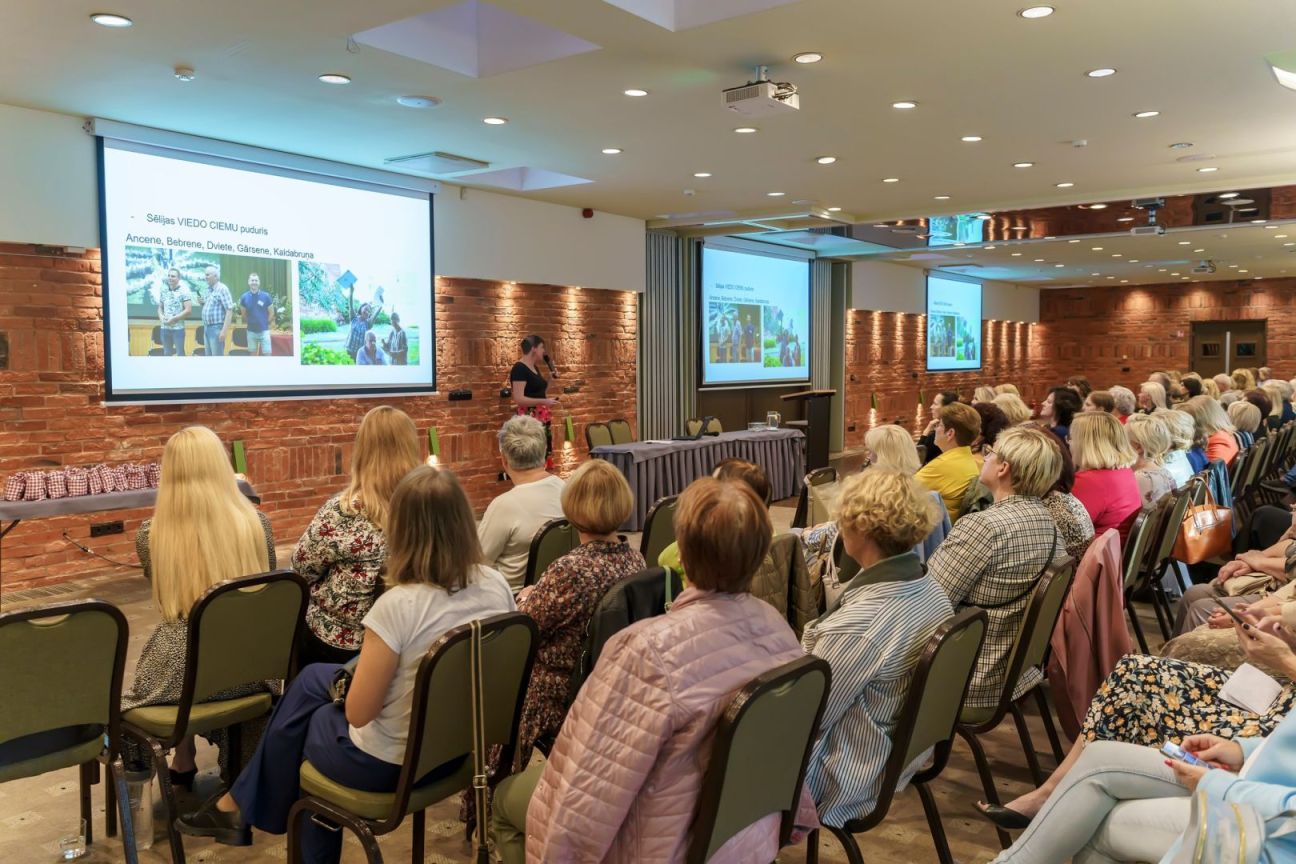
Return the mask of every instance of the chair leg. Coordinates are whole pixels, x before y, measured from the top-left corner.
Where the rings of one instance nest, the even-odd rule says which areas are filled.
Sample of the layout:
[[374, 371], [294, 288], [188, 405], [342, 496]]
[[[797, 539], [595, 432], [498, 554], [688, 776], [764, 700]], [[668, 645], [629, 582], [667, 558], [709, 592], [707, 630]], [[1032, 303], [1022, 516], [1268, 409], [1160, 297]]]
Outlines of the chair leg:
[[[366, 821], [320, 799], [307, 797], [295, 802], [289, 812], [288, 819], [287, 858], [288, 864], [302, 864], [302, 854], [299, 823], [301, 819], [308, 818], [333, 830], [350, 829], [357, 837], [365, 853], [368, 864], [383, 864], [382, 853], [371, 827]], [[319, 821], [321, 815], [338, 824], [333, 826]]]
[[[991, 772], [987, 756], [975, 733], [964, 727], [960, 726], [956, 731], [968, 744], [973, 753], [974, 759], [983, 787], [987, 803], [994, 804], [1002, 804], [996, 790], [993, 776]], [[1011, 844], [1011, 837], [1001, 828], [996, 827], [996, 832], [1001, 843], [1002, 848], [1007, 849]]]
[[806, 853], [805, 860], [806, 864], [819, 864], [819, 844], [820, 838], [819, 829], [815, 829], [806, 837]]
[[1046, 779], [1041, 769], [1024, 713], [1016, 702], [1009, 704], [1009, 710], [1012, 715], [1024, 752], [1030, 770], [1036, 787], [1042, 786]]
[[124, 766], [114, 772], [114, 765], [121, 766], [121, 757], [117, 755], [115, 763], [106, 765], [108, 772], [108, 781], [105, 785], [105, 835], [110, 838], [117, 835], [117, 818], [118, 790], [113, 773], [124, 783]]
[[1041, 687], [1037, 687], [1034, 692], [1037, 703], [1051, 748], [1057, 764], [1061, 763], [1065, 758], [1065, 754], [1058, 736], [1056, 727], [1053, 721], [1053, 716], [1046, 695]]
[[1127, 598], [1126, 606], [1129, 619], [1138, 645], [1141, 653], [1145, 655], [1150, 653], [1147, 641], [1136, 611], [1131, 601]]
[[954, 860], [943, 828], [943, 824], [933, 794], [926, 783], [915, 783], [919, 795], [924, 809], [939, 861], [943, 864], [954, 864]]
[[91, 795], [91, 786], [98, 781], [97, 762], [82, 763], [79, 767], [79, 800], [81, 817], [85, 824], [85, 840], [87, 845], [93, 844], [93, 817]]
[[228, 784], [232, 785], [243, 769], [242, 758], [242, 724], [237, 723], [230, 726], [226, 729], [227, 746], [229, 753], [228, 759], [229, 773]]
[[424, 849], [425, 843], [425, 810], [419, 810], [412, 814], [412, 849], [411, 858], [412, 864], [423, 864], [425, 855]]
[[119, 808], [122, 828], [122, 841], [126, 864], [138, 864], [138, 853], [132, 817], [129, 808], [129, 799], [126, 785], [124, 764], [119, 754], [112, 762], [104, 764], [107, 775], [106, 790], [106, 823], [115, 827]]
[[140, 736], [132, 734], [136, 739], [150, 748], [152, 752], [155, 770], [159, 781], [162, 809], [171, 851], [172, 864], [186, 864], [182, 836], [174, 825], [178, 815], [174, 789], [171, 783], [166, 752], [159, 741], [149, 736]]
[[834, 835], [841, 845], [845, 853], [848, 864], [864, 864], [864, 860], [854, 836], [848, 832], [842, 829], [830, 826], [826, 826], [830, 832]]

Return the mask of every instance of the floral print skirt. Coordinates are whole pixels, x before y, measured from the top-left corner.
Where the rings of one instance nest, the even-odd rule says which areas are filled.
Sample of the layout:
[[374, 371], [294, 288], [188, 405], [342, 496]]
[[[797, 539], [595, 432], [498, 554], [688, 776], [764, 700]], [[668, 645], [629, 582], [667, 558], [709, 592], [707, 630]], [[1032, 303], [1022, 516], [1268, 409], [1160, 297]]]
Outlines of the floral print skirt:
[[1158, 747], [1167, 740], [1177, 742], [1193, 734], [1211, 734], [1228, 739], [1269, 735], [1296, 703], [1296, 689], [1288, 684], [1266, 714], [1258, 715], [1223, 700], [1218, 695], [1231, 673], [1216, 667], [1166, 658], [1134, 654], [1123, 657], [1099, 690], [1088, 711], [1083, 728], [1086, 740], [1110, 740]]

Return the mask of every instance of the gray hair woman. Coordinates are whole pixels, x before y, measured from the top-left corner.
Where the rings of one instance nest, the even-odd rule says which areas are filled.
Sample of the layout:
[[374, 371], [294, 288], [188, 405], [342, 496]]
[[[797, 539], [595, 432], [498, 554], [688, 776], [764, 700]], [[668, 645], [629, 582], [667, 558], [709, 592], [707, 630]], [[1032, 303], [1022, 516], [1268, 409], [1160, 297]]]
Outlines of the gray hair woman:
[[497, 435], [504, 470], [513, 487], [495, 498], [487, 508], [478, 526], [485, 564], [500, 571], [516, 592], [523, 586], [530, 543], [535, 533], [548, 521], [563, 518], [561, 496], [564, 485], [562, 480], [546, 471], [546, 436], [543, 424], [532, 417], [519, 414], [506, 421]]

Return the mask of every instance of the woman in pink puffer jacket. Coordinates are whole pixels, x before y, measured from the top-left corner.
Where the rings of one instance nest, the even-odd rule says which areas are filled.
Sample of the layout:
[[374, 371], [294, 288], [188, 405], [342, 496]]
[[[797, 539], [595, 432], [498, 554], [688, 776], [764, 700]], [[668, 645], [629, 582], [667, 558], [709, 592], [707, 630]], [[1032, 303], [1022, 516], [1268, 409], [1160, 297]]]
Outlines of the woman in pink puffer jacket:
[[[747, 593], [751, 579], [765, 556], [773, 531], [765, 504], [744, 484], [704, 478], [691, 485], [680, 498], [675, 523], [681, 558], [691, 583], [665, 615], [639, 622], [614, 636], [605, 646], [596, 667], [574, 702], [547, 762], [503, 781], [496, 791], [493, 824], [496, 845], [505, 863], [526, 862], [670, 864], [683, 861], [716, 723], [735, 692], [757, 676], [804, 654], [786, 621], [772, 607]], [[775, 860], [781, 819], [776, 812], [736, 834], [710, 860], [716, 864]], [[812, 800], [804, 789], [795, 824], [806, 831], [818, 825]]]

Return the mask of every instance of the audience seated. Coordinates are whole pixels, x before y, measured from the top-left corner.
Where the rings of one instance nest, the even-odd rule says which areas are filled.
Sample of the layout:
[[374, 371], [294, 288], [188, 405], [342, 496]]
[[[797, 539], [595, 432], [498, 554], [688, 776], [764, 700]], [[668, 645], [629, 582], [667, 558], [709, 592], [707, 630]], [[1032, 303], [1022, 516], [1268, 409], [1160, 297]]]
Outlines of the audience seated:
[[1213, 381], [1220, 392], [1221, 396], [1229, 392], [1237, 392], [1232, 378], [1229, 374], [1220, 373], [1213, 376]]
[[1233, 371], [1232, 376], [1233, 388], [1237, 389], [1245, 392], [1256, 388], [1257, 384], [1254, 374], [1250, 370], [1243, 368], [1238, 368]]
[[[965, 709], [991, 709], [997, 705], [1004, 683], [1005, 667], [1036, 584], [1052, 561], [1064, 556], [1064, 543], [1051, 515], [1040, 500], [1057, 482], [1062, 463], [1049, 433], [1034, 427], [1013, 427], [1000, 434], [995, 446], [988, 451], [979, 479], [994, 494], [993, 506], [960, 519], [929, 561], [929, 575], [944, 588], [954, 607], [976, 606], [988, 610], [988, 627], [965, 703]], [[1018, 697], [1040, 681], [1038, 669], [1028, 670], [1013, 690]]]
[[1074, 417], [1080, 412], [1081, 406], [1080, 397], [1071, 389], [1063, 387], [1052, 389], [1041, 404], [1039, 412], [1039, 420], [1043, 423], [1061, 440], [1067, 440], [1069, 429]]
[[972, 402], [992, 402], [997, 394], [994, 387], [982, 385], [975, 388]]
[[1141, 384], [1137, 398], [1139, 409], [1144, 413], [1152, 413], [1157, 410], [1164, 410], [1168, 408], [1166, 387], [1156, 381], [1149, 381]]
[[[804, 655], [787, 623], [771, 607], [748, 594], [750, 582], [768, 549], [773, 528], [764, 503], [745, 483], [703, 478], [690, 485], [679, 499], [675, 522], [681, 558], [691, 582], [665, 615], [637, 622], [611, 638], [574, 702], [548, 760], [502, 781], [496, 790], [492, 826], [497, 849], [505, 864], [524, 861], [682, 862], [717, 719], [738, 689], [760, 674]], [[736, 833], [710, 860], [718, 864], [773, 861], [778, 851], [780, 817], [775, 813]], [[795, 821], [801, 830], [818, 827], [812, 800], [804, 791]]]
[[992, 402], [976, 401], [972, 406], [981, 419], [981, 431], [972, 443], [971, 448], [979, 467], [983, 461], [985, 447], [993, 447], [999, 433], [1013, 425], [1009, 420], [1000, 407]]
[[1186, 375], [1181, 378], [1180, 385], [1189, 398], [1193, 398], [1203, 395], [1203, 384], [1200, 378], [1194, 375]]
[[1149, 383], [1155, 383], [1162, 388], [1163, 393], [1168, 391], [1173, 382], [1171, 375], [1166, 372], [1152, 372], [1147, 379]]
[[1031, 419], [1031, 410], [1020, 397], [1013, 393], [1001, 393], [996, 396], [993, 401], [1005, 415], [1012, 425], [1016, 425], [1027, 422]]
[[978, 467], [969, 447], [980, 432], [980, 415], [970, 406], [957, 402], [941, 407], [934, 435], [935, 446], [942, 452], [939, 457], [918, 471], [916, 478], [921, 485], [940, 494], [952, 520], [956, 522], [962, 514], [963, 500], [967, 489], [977, 479]]
[[[939, 456], [940, 451], [934, 444], [935, 431], [939, 421], [939, 411], [942, 407], [959, 401], [958, 393], [953, 391], [939, 391], [935, 397], [929, 409], [930, 413], [930, 420], [923, 433], [918, 440], [918, 445], [924, 447], [926, 454], [924, 464], [929, 463]], [[869, 447], [866, 435], [865, 447]], [[883, 427], [875, 427], [871, 432]]]
[[1142, 511], [1147, 512], [1154, 510], [1161, 498], [1175, 490], [1179, 484], [1164, 466], [1172, 445], [1171, 433], [1165, 421], [1154, 415], [1139, 415], [1128, 422], [1125, 427], [1128, 442], [1137, 458], [1133, 467], [1142, 501]]
[[1073, 494], [1083, 503], [1093, 522], [1095, 533], [1100, 535], [1111, 527], [1117, 529], [1123, 546], [1131, 526], [1142, 506], [1139, 484], [1132, 469], [1138, 458], [1129, 445], [1125, 430], [1111, 415], [1094, 413], [1077, 416], [1071, 430], [1070, 447], [1077, 473]]
[[1285, 401], [1282, 390], [1274, 382], [1270, 381], [1259, 387], [1260, 391], [1264, 393], [1270, 402], [1271, 409], [1266, 421], [1267, 428], [1273, 430], [1279, 429], [1284, 422], [1284, 407]]
[[1082, 403], [1085, 398], [1092, 392], [1092, 387], [1087, 378], [1083, 374], [1069, 377], [1066, 383], [1066, 388], [1071, 390], [1078, 396]]
[[1126, 423], [1129, 417], [1137, 411], [1138, 407], [1137, 398], [1132, 390], [1123, 386], [1117, 385], [1107, 388], [1113, 399], [1113, 413], [1122, 424]]
[[[926, 574], [912, 548], [929, 533], [937, 517], [932, 499], [906, 473], [876, 468], [847, 479], [842, 493], [839, 521], [845, 552], [860, 565], [860, 572], [847, 584], [834, 609], [807, 627], [802, 640], [806, 651], [825, 659], [831, 667], [833, 684], [805, 779], [824, 823], [838, 827], [872, 812], [890, 749], [896, 718], [905, 701], [912, 669], [930, 636], [954, 613], [944, 590]], [[902, 785], [926, 759], [925, 754], [906, 770]]]
[[[572, 674], [584, 648], [587, 628], [597, 606], [612, 585], [645, 569], [644, 557], [616, 534], [619, 527], [630, 515], [635, 501], [626, 478], [608, 462], [594, 458], [572, 473], [560, 496], [565, 518], [578, 530], [581, 545], [549, 565], [534, 586], [524, 588], [517, 596], [518, 608], [536, 622], [539, 640], [520, 720], [516, 758], [521, 766], [529, 763], [535, 741], [559, 733], [571, 698]], [[461, 810], [466, 823], [476, 822], [473, 791], [465, 790]], [[499, 774], [499, 752], [492, 753], [488, 776]]]
[[1273, 403], [1267, 394], [1262, 389], [1252, 389], [1242, 393], [1242, 398], [1257, 407], [1262, 417], [1262, 426], [1266, 431], [1277, 427], [1270, 421], [1271, 417], [1276, 416], [1273, 410]]
[[1115, 399], [1109, 391], [1101, 390], [1093, 390], [1085, 397], [1082, 406], [1082, 413], [1096, 412], [1115, 413]]
[[1008, 394], [1020, 397], [1020, 393], [1017, 387], [1011, 383], [1003, 383], [998, 385], [994, 388], [996, 395]]
[[506, 421], [498, 434], [501, 459], [513, 487], [491, 501], [481, 519], [478, 532], [486, 565], [500, 570], [515, 591], [522, 589], [531, 542], [536, 532], [546, 523], [563, 516], [561, 502], [564, 481], [546, 471], [547, 442], [544, 425], [533, 417], [518, 415]]
[[1256, 434], [1262, 424], [1262, 417], [1259, 410], [1253, 403], [1245, 401], [1237, 401], [1227, 406], [1227, 415], [1230, 421], [1235, 427], [1234, 436], [1238, 444], [1240, 451], [1249, 449], [1254, 443]]
[[[916, 447], [908, 432], [894, 424], [882, 424], [871, 429], [865, 434], [864, 445], [866, 465], [899, 471], [912, 476], [920, 469]], [[929, 428], [933, 430], [930, 437], [925, 436], [929, 454], [929, 463], [941, 454], [941, 450], [934, 445], [935, 427], [940, 422], [937, 418]]]
[[[343, 705], [334, 703], [330, 684], [340, 666], [322, 663], [304, 668], [285, 692], [251, 761], [227, 793], [177, 821], [185, 834], [211, 837], [228, 845], [249, 845], [251, 825], [273, 834], [285, 834], [289, 809], [300, 796], [299, 771], [304, 759], [334, 782], [372, 792], [390, 792], [396, 787], [405, 750], [417, 669], [430, 648], [447, 630], [472, 620], [514, 610], [512, 592], [500, 573], [481, 564], [482, 557], [468, 500], [452, 472], [420, 465], [409, 472], [393, 492], [386, 515], [387, 589], [373, 604], [363, 621], [365, 632], [359, 659]], [[341, 857], [342, 834], [305, 819], [301, 834], [304, 857], [311, 862], [337, 862]], [[432, 769], [423, 781], [459, 767], [457, 763]]]
[[[1220, 460], [1230, 467], [1239, 452], [1238, 444], [1233, 435], [1234, 428], [1220, 403], [1206, 396], [1198, 396], [1188, 400], [1180, 407], [1193, 418], [1195, 427], [1195, 445], [1204, 452], [1206, 461], [1199, 470], [1211, 461]], [[1193, 457], [1190, 450], [1190, 462]]]
[[1056, 436], [1050, 436], [1059, 456], [1061, 467], [1058, 478], [1049, 492], [1041, 500], [1060, 531], [1067, 555], [1079, 561], [1095, 535], [1093, 523], [1083, 504], [1072, 493], [1075, 481], [1075, 470], [1069, 447], [1064, 443], [1056, 440]]
[[1164, 466], [1175, 481], [1177, 490], [1187, 484], [1196, 472], [1189, 457], [1189, 453], [1194, 445], [1196, 431], [1192, 416], [1185, 412], [1174, 409], [1157, 410], [1151, 415], [1163, 420], [1171, 436], [1171, 449], [1166, 456]]
[[316, 662], [346, 663], [358, 653], [363, 635], [362, 623], [381, 590], [381, 573], [388, 554], [384, 529], [391, 497], [400, 480], [421, 461], [420, 443], [415, 425], [404, 412], [386, 405], [369, 410], [359, 426], [351, 456], [351, 477], [346, 487], [323, 504], [296, 545], [291, 564], [310, 586], [310, 595], [298, 658], [300, 666]]
[[1265, 382], [1276, 387], [1280, 394], [1282, 403], [1281, 420], [1283, 424], [1296, 420], [1296, 410], [1292, 404], [1293, 395], [1296, 394], [1296, 389], [1290, 381], [1279, 379], [1270, 379]]
[[[188, 615], [194, 604], [211, 587], [231, 579], [265, 572], [277, 566], [270, 521], [241, 494], [223, 444], [211, 430], [195, 425], [174, 434], [164, 447], [156, 504], [152, 518], [141, 523], [135, 542], [145, 576], [151, 580], [154, 606], [161, 619], [144, 644], [135, 667], [132, 684], [122, 699], [122, 712], [148, 706], [177, 704], [181, 699], [188, 644]], [[175, 750], [171, 764], [171, 783], [191, 789], [196, 772], [194, 740], [189, 736]], [[268, 689], [264, 682], [253, 682], [218, 694], [212, 699], [236, 698]], [[218, 746], [223, 774], [229, 775], [224, 729], [210, 736]], [[147, 755], [131, 752], [127, 762], [147, 762]]]

